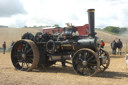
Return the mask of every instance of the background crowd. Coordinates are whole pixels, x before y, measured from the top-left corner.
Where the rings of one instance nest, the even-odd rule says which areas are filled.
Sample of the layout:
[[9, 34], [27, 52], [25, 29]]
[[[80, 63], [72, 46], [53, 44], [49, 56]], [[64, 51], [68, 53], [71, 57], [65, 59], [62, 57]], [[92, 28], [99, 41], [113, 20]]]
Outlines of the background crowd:
[[[121, 40], [119, 38], [118, 41], [114, 40], [112, 41], [111, 46], [112, 50], [112, 54], [117, 55], [115, 54], [121, 55], [122, 53], [122, 49], [123, 45]], [[117, 53], [116, 51], [117, 49]]]

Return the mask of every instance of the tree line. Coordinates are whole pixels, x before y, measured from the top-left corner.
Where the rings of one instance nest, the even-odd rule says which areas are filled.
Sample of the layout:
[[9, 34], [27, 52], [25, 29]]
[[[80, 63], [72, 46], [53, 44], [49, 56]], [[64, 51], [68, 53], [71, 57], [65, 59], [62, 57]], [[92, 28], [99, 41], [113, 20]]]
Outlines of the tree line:
[[37, 25], [31, 26], [24, 26], [24, 28], [40, 28], [53, 27], [59, 27], [59, 25], [57, 24], [52, 25], [54, 26], [35, 26]]
[[[104, 28], [101, 30], [105, 31], [117, 34], [121, 34], [127, 31], [128, 31], [128, 28], [124, 27], [120, 27], [112, 26], [108, 26]], [[99, 29], [101, 28], [96, 28]]]

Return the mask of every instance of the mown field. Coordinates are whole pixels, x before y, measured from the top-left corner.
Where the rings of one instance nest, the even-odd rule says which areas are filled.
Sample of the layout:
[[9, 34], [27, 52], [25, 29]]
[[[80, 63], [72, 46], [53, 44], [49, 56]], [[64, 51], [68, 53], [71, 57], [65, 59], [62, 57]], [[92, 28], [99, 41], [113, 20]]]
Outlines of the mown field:
[[42, 69], [36, 69], [31, 72], [26, 72], [15, 70], [11, 62], [10, 55], [10, 53], [6, 53], [5, 55], [1, 53], [0, 54], [0, 85], [127, 85], [128, 83], [128, 69], [126, 70], [125, 60], [124, 55], [120, 56], [111, 56], [111, 60], [109, 68], [104, 72], [102, 72], [98, 73], [95, 77], [91, 77], [83, 76], [77, 74], [72, 67], [72, 65], [67, 64], [66, 63], [67, 67], [61, 67], [61, 64], [59, 62], [52, 66], [48, 68]]

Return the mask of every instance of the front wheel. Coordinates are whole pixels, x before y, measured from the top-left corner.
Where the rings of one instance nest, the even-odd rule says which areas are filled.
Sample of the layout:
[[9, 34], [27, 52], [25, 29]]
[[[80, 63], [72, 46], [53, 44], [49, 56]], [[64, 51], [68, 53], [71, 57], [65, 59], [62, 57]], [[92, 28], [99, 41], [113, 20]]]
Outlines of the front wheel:
[[78, 50], [74, 55], [72, 60], [74, 69], [78, 74], [83, 75], [90, 76], [94, 76], [99, 70], [100, 62], [97, 54], [92, 50], [87, 48], [83, 48], [83, 49]]

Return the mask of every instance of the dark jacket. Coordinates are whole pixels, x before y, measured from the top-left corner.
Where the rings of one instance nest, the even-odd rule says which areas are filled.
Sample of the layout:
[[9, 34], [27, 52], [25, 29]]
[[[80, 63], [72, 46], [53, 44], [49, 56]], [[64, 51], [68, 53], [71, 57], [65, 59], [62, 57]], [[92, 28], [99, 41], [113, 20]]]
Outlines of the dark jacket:
[[5, 50], [6, 48], [6, 44], [4, 42], [3, 47]]
[[111, 48], [114, 49], [118, 48], [117, 47], [117, 45], [115, 41], [114, 40], [111, 44]]
[[122, 42], [120, 41], [118, 41], [117, 44], [117, 48], [122, 48], [123, 46]]

